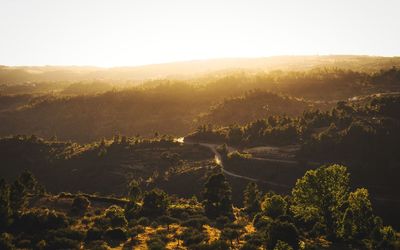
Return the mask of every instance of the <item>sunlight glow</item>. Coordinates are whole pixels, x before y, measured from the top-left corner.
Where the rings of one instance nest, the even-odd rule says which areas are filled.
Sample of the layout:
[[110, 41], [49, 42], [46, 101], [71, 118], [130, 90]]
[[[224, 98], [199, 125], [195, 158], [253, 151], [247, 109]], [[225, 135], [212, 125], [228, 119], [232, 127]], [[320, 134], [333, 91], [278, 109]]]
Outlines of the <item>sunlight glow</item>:
[[361, 54], [394, 56], [400, 54], [400, 36], [398, 31], [400, 27], [400, 17], [397, 12], [400, 7], [400, 2], [396, 0], [379, 1], [375, 0], [366, 1], [362, 0], [345, 1], [295, 0], [272, 1], [266, 0], [204, 1], [182, 0], [160, 1], [153, 0], [143, 1], [121, 0], [113, 1], [83, 0], [39, 0], [35, 1], [13, 0], [0, 0], [0, 64], [11, 65], [84, 65], [113, 66], [136, 65], [198, 59], [237, 57], [259, 57], [276, 55]]

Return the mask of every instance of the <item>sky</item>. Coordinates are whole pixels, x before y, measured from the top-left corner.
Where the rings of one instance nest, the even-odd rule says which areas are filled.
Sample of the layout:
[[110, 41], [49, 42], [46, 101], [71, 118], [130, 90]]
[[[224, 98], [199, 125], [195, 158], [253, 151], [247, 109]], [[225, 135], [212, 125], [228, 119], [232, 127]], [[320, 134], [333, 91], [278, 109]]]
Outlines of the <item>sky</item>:
[[179, 61], [217, 58], [262, 57], [280, 55], [317, 55], [348, 54], [394, 56], [400, 56], [400, 0], [394, 0], [197, 0], [47, 0], [0, 0], [0, 65], [88, 65], [108, 67], [119, 66], [128, 66]]

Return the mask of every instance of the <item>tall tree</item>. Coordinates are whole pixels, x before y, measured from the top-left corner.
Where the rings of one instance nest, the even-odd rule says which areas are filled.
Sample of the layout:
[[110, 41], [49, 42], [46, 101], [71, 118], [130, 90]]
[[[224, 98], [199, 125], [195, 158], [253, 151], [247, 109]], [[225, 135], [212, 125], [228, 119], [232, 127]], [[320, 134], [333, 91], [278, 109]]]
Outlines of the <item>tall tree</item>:
[[35, 193], [37, 188], [37, 181], [33, 174], [29, 171], [28, 170], [24, 170], [19, 177], [19, 179], [20, 183], [24, 186], [26, 191], [29, 193]]
[[344, 238], [349, 239], [356, 238], [361, 239], [366, 237], [370, 234], [373, 229], [374, 225], [374, 218], [372, 208], [367, 189], [362, 188], [350, 193], [348, 200], [348, 206], [343, 217], [342, 224], [341, 233]]
[[256, 183], [254, 182], [250, 182], [246, 187], [245, 191], [244, 189], [243, 199], [244, 211], [250, 215], [254, 215], [256, 213], [260, 211], [261, 196], [261, 192], [260, 192]]
[[308, 170], [303, 177], [297, 180], [296, 184], [292, 191], [293, 199], [292, 211], [296, 217], [300, 217], [306, 221], [317, 218], [324, 224], [328, 230], [328, 234], [332, 235], [337, 233], [338, 227], [342, 218], [342, 210], [343, 206], [348, 199], [349, 185], [349, 175], [345, 166], [338, 165], [333, 165], [329, 166], [323, 166], [315, 170]]
[[17, 212], [26, 205], [26, 189], [24, 185], [18, 180], [15, 180], [11, 186], [10, 191], [10, 202], [11, 208], [15, 214]]
[[140, 188], [139, 183], [135, 180], [134, 180], [129, 183], [129, 192], [128, 194], [130, 201], [135, 202], [136, 202], [141, 198], [142, 192]]
[[8, 185], [4, 179], [0, 179], [0, 232], [5, 229], [8, 225], [10, 221], [10, 218], [12, 214], [12, 211], [10, 205], [10, 189]]
[[231, 195], [231, 188], [229, 184], [226, 180], [224, 175], [222, 173], [218, 173], [210, 176], [205, 184], [203, 193], [205, 210], [206, 215], [210, 218], [215, 218], [221, 216], [226, 216], [231, 218], [233, 217], [233, 213]]

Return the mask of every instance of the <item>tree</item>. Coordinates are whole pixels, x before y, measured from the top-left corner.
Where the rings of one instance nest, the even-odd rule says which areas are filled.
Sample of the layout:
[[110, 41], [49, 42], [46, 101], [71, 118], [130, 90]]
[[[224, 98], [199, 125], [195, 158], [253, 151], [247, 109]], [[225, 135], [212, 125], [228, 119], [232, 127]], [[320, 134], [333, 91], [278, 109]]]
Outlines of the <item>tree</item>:
[[175, 218], [168, 216], [164, 215], [159, 218], [158, 217], [158, 221], [162, 224], [167, 226], [167, 231], [171, 230], [170, 229], [170, 225], [175, 223], [179, 223], [179, 220]]
[[130, 200], [130, 201], [135, 202], [139, 202], [137, 201], [141, 198], [142, 192], [140, 188], [139, 184], [136, 180], [132, 180], [129, 185], [129, 191], [128, 196]]
[[146, 192], [143, 199], [143, 204], [141, 213], [145, 216], [160, 216], [165, 214], [168, 206], [168, 195], [163, 191], [158, 189], [154, 189], [149, 192]]
[[267, 231], [266, 240], [267, 238], [267, 249], [273, 249], [278, 246], [279, 247], [281, 247], [277, 244], [280, 240], [286, 243], [292, 247], [292, 248], [297, 249], [298, 247], [299, 236], [297, 228], [293, 224], [288, 222], [274, 221], [269, 227]]
[[80, 214], [86, 212], [86, 211], [90, 205], [90, 201], [85, 197], [83, 196], [78, 196], [73, 199], [73, 204], [72, 202], [71, 210], [73, 213]]
[[261, 193], [258, 188], [257, 184], [253, 182], [250, 182], [246, 187], [243, 196], [244, 211], [250, 215], [254, 215], [256, 213], [260, 211], [260, 203]]
[[287, 207], [287, 203], [283, 197], [279, 195], [273, 195], [270, 197], [266, 197], [266, 198], [262, 205], [262, 209], [265, 214], [270, 217], [275, 219], [281, 216], [286, 214]]
[[19, 177], [19, 180], [23, 186], [24, 186], [26, 191], [29, 193], [36, 193], [37, 183], [37, 181], [33, 174], [29, 171], [28, 170], [24, 170]]
[[368, 192], [365, 188], [361, 188], [349, 194], [348, 203], [348, 207], [345, 212], [342, 220], [341, 231], [342, 236], [347, 239], [353, 239], [351, 238], [360, 239], [367, 237], [373, 229], [374, 225], [374, 218], [372, 210], [372, 206], [368, 196]]
[[11, 186], [10, 191], [10, 203], [12, 211], [15, 213], [17, 212], [26, 205], [26, 191], [25, 187], [19, 180], [15, 180]]
[[206, 215], [210, 218], [216, 218], [220, 216], [226, 216], [231, 218], [233, 217], [233, 213], [231, 197], [231, 188], [229, 184], [226, 180], [224, 175], [222, 173], [218, 173], [210, 176], [205, 184], [203, 193], [205, 210]]
[[229, 240], [231, 248], [233, 247], [233, 240], [238, 239], [240, 235], [240, 233], [239, 231], [229, 227], [225, 228], [224, 228], [221, 233], [221, 238]]
[[342, 218], [342, 208], [348, 198], [349, 182], [349, 175], [345, 166], [338, 165], [333, 165], [329, 166], [323, 166], [315, 170], [308, 170], [303, 177], [297, 180], [296, 184], [292, 191], [293, 199], [293, 203], [291, 209], [295, 216], [304, 220], [307, 221], [317, 218], [325, 225], [328, 231], [328, 234], [336, 234], [338, 227]]
[[12, 215], [12, 211], [10, 205], [10, 189], [8, 185], [4, 179], [0, 179], [0, 232], [6, 228], [9, 224], [11, 215]]

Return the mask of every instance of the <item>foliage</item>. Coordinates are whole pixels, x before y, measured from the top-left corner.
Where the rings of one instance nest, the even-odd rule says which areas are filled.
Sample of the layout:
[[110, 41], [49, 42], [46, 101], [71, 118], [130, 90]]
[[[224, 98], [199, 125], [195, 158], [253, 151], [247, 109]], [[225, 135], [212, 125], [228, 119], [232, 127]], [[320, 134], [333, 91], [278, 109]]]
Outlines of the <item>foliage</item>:
[[270, 198], [267, 194], [266, 196], [263, 203], [262, 204], [262, 211], [268, 216], [275, 219], [286, 214], [287, 208], [288, 207], [287, 203], [283, 197], [279, 195], [272, 195]]
[[293, 201], [293, 205], [291, 209], [295, 216], [303, 219], [306, 221], [315, 219], [326, 225], [328, 232], [333, 234], [337, 233], [341, 218], [341, 211], [348, 198], [349, 184], [349, 176], [346, 167], [339, 165], [323, 166], [315, 170], [308, 170], [302, 178], [297, 180], [296, 184], [292, 191]]
[[222, 173], [218, 173], [210, 176], [204, 186], [204, 190], [203, 195], [204, 200], [203, 201], [206, 215], [210, 218], [216, 218], [220, 216], [224, 216], [231, 217], [233, 216], [231, 196], [231, 189], [229, 184], [226, 180], [224, 175]]
[[268, 249], [273, 249], [278, 246], [279, 247], [281, 246], [277, 244], [281, 241], [285, 242], [291, 247], [295, 249], [298, 249], [299, 243], [299, 234], [297, 229], [294, 224], [287, 222], [274, 221], [269, 227], [267, 230], [267, 234], [266, 236], [267, 242], [266, 244]]
[[168, 195], [163, 191], [158, 189], [154, 189], [144, 194], [143, 202], [142, 211], [141, 210], [142, 215], [151, 217], [160, 216], [165, 214], [167, 210], [169, 201], [168, 200]]
[[86, 197], [82, 196], [78, 196], [74, 198], [71, 206], [71, 210], [73, 213], [80, 214], [85, 213], [89, 206], [90, 206], [90, 202]]
[[258, 188], [257, 184], [253, 182], [251, 182], [247, 184], [247, 185], [243, 195], [243, 199], [244, 211], [250, 215], [254, 215], [254, 214], [259, 212], [261, 208], [261, 193]]

